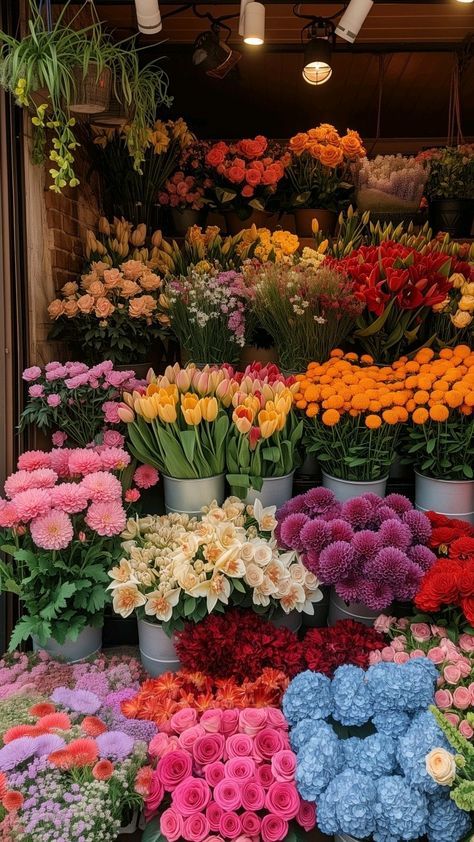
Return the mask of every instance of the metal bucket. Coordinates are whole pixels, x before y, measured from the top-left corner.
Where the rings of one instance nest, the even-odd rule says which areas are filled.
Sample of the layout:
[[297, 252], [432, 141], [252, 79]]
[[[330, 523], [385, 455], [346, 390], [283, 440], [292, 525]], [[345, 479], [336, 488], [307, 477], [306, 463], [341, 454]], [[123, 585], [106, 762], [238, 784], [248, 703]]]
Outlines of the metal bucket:
[[474, 525], [474, 480], [445, 480], [427, 477], [415, 471], [415, 504], [417, 509], [424, 512], [433, 511], [450, 517], [462, 519]]
[[356, 481], [349, 481], [337, 478], [327, 474], [323, 470], [322, 475], [322, 481], [323, 487], [330, 489], [335, 495], [337, 500], [342, 503], [366, 493], [371, 492], [381, 497], [385, 496], [388, 477], [375, 481], [362, 482]]
[[354, 837], [347, 834], [336, 834], [334, 837], [334, 842], [360, 842], [360, 840]]
[[[354, 602], [352, 603], [347, 603], [338, 596], [334, 588], [331, 588], [329, 603], [328, 622], [328, 626], [333, 626], [337, 621], [350, 619], [361, 623], [367, 626], [373, 626], [373, 622], [381, 612], [379, 611], [373, 611], [363, 604]], [[386, 613], [390, 613], [387, 607]]]
[[263, 507], [274, 506], [278, 508], [291, 499], [293, 491], [293, 480], [294, 472], [281, 477], [267, 478], [263, 479], [262, 487], [260, 491], [256, 491], [252, 488], [248, 491], [245, 502], [252, 505], [258, 498]]
[[66, 641], [63, 645], [50, 638], [43, 647], [36, 638], [32, 636], [33, 652], [45, 651], [53, 658], [71, 663], [76, 663], [94, 655], [101, 650], [102, 642], [102, 627], [86, 626], [75, 641]]
[[173, 639], [168, 637], [163, 630], [160, 624], [152, 623], [142, 619], [138, 619], [138, 630], [140, 654], [142, 663], [144, 667], [151, 676], [155, 677], [167, 672], [174, 672], [179, 670], [180, 666], [180, 662], [177, 655]]
[[179, 479], [163, 475], [163, 482], [165, 509], [167, 513], [184, 513], [196, 517], [202, 517], [202, 507], [208, 505], [215, 499], [219, 505], [225, 500], [225, 473], [207, 478], [197, 479]]

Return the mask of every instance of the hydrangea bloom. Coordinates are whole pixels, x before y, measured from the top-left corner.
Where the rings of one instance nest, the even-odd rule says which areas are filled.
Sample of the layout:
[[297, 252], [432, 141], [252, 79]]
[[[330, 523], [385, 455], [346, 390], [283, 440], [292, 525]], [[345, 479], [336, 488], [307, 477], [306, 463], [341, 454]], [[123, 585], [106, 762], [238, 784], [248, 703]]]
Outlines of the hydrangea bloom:
[[392, 737], [399, 737], [407, 731], [410, 723], [410, 718], [407, 713], [399, 711], [388, 711], [384, 712], [378, 712], [372, 717], [372, 721], [377, 731]]
[[412, 786], [416, 786], [426, 793], [433, 793], [439, 791], [439, 787], [426, 770], [426, 756], [432, 749], [442, 747], [449, 751], [449, 744], [431, 713], [427, 711], [423, 711], [414, 717], [411, 724], [406, 733], [399, 738], [397, 755], [399, 764], [403, 771], [406, 778]]
[[320, 720], [318, 724], [318, 730], [299, 751], [296, 778], [297, 787], [301, 795], [305, 800], [314, 801], [327, 786], [334, 776], [342, 769], [344, 757], [342, 748], [337, 736], [330, 725]]
[[396, 755], [396, 741], [384, 734], [376, 733], [368, 736], [364, 739], [355, 737], [342, 741], [345, 764], [350, 768], [358, 772], [369, 775], [373, 779], [392, 774], [395, 770], [397, 764]]
[[373, 712], [373, 707], [368, 688], [365, 670], [352, 665], [344, 665], [336, 669], [331, 687], [333, 706], [333, 718], [345, 725], [363, 725], [369, 720]]
[[389, 777], [382, 777], [377, 782], [377, 798], [374, 808], [376, 823], [376, 831], [373, 836], [375, 842], [396, 842], [400, 839], [404, 840], [415, 839], [425, 833], [428, 814], [427, 798], [424, 794], [408, 784], [401, 776], [394, 775]]
[[374, 809], [376, 797], [376, 787], [370, 777], [350, 770], [344, 770], [334, 778], [318, 800], [318, 825], [323, 833], [349, 833], [359, 839], [364, 839], [371, 836], [375, 829], [375, 820]]
[[468, 813], [459, 809], [449, 796], [439, 789], [434, 795], [430, 795], [428, 799], [429, 806], [428, 817], [428, 836], [429, 842], [458, 842], [468, 833], [471, 828], [471, 821]]
[[412, 711], [422, 708], [426, 709], [433, 702], [435, 684], [438, 674], [435, 666], [428, 658], [419, 658], [408, 661], [401, 670], [399, 664], [383, 662], [372, 666], [367, 673], [367, 681], [375, 712], [399, 710], [404, 711]]
[[314, 735], [318, 732], [319, 726], [321, 720], [317, 719], [305, 718], [300, 720], [296, 726], [291, 730], [290, 741], [292, 749], [297, 753], [308, 741]]
[[289, 724], [293, 726], [307, 717], [310, 712], [311, 719], [323, 719], [330, 715], [332, 707], [331, 694], [331, 682], [326, 676], [307, 670], [295, 677], [288, 687], [283, 699], [283, 712]]

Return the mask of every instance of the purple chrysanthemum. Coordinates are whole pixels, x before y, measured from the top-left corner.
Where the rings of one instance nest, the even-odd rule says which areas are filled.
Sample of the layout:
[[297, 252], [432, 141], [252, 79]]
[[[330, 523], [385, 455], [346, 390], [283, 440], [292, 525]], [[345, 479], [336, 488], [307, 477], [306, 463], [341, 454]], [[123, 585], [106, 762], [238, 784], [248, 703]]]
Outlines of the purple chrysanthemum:
[[395, 547], [384, 547], [373, 557], [367, 560], [363, 568], [363, 572], [365, 576], [374, 581], [387, 583], [394, 590], [400, 588], [404, 583], [407, 571], [411, 563], [406, 553]]
[[309, 521], [308, 517], [302, 513], [295, 513], [289, 515], [283, 522], [281, 525], [280, 533], [282, 545], [290, 549], [301, 551], [304, 549], [301, 538], [301, 531], [303, 528]]
[[405, 496], [397, 493], [393, 493], [388, 495], [385, 499], [385, 504], [389, 506], [400, 516], [406, 512], [412, 509], [412, 504], [409, 499]]
[[35, 757], [43, 757], [60, 748], [64, 747], [65, 741], [57, 735], [53, 734], [46, 734], [36, 737], [26, 736], [13, 740], [5, 745], [0, 749], [0, 771], [6, 772], [15, 769], [29, 759]]
[[280, 522], [290, 514], [299, 513], [303, 512], [305, 509], [304, 499], [305, 495], [301, 494], [291, 499], [278, 509], [276, 513], [276, 517]]
[[342, 517], [348, 521], [354, 529], [363, 529], [370, 520], [372, 513], [371, 503], [362, 497], [357, 497], [345, 502], [342, 507]]
[[300, 538], [305, 551], [312, 550], [318, 553], [328, 545], [332, 539], [332, 532], [329, 524], [325, 521], [321, 519], [308, 520], [301, 530]]
[[337, 541], [328, 546], [321, 552], [319, 560], [319, 567], [322, 584], [334, 584], [342, 579], [347, 578], [352, 571], [354, 560], [354, 550], [350, 543], [341, 541]]
[[362, 530], [354, 534], [352, 541], [352, 545], [356, 554], [356, 558], [363, 562], [375, 556], [381, 547], [380, 540], [378, 534], [369, 530]]
[[378, 495], [371, 492], [367, 492], [359, 496], [368, 501], [374, 510], [375, 509], [380, 506], [380, 505], [384, 499]]
[[304, 566], [310, 571], [316, 575], [319, 580], [320, 574], [319, 563], [320, 553], [313, 550], [310, 550], [301, 554], [301, 560]]
[[436, 555], [427, 547], [421, 544], [417, 544], [407, 549], [407, 556], [425, 572], [430, 569], [436, 560]]
[[95, 694], [87, 690], [82, 689], [74, 690], [64, 687], [59, 687], [54, 690], [51, 696], [52, 701], [76, 712], [86, 715], [93, 715], [101, 708], [101, 701]]
[[419, 590], [424, 573], [420, 566], [409, 559], [405, 569], [405, 577], [400, 587], [395, 590], [395, 598], [401, 601], [409, 601], [413, 599]]
[[359, 589], [359, 600], [370, 609], [376, 611], [382, 611], [388, 607], [392, 602], [394, 598], [394, 594], [389, 584], [385, 582], [376, 582], [372, 580], [364, 580]]
[[347, 602], [361, 602], [361, 587], [364, 582], [363, 577], [356, 575], [348, 578], [336, 584], [335, 589], [340, 598]]
[[413, 509], [412, 509], [403, 514], [403, 521], [410, 529], [415, 543], [426, 544], [428, 543], [432, 533], [432, 528], [428, 517], [421, 512]]
[[122, 731], [107, 731], [95, 737], [99, 753], [100, 758], [107, 758], [113, 760], [123, 760], [132, 753], [134, 745], [134, 739], [130, 736]]
[[412, 541], [412, 533], [408, 526], [398, 519], [386, 519], [381, 525], [378, 533], [383, 546], [388, 547], [392, 546], [404, 551], [409, 547]]
[[311, 489], [304, 494], [304, 502], [306, 507], [314, 514], [321, 514], [326, 513], [337, 505], [337, 501], [333, 492], [323, 487], [317, 487]]
[[399, 519], [397, 514], [395, 510], [388, 505], [384, 504], [377, 509], [375, 515], [375, 522], [378, 527], [385, 521], [391, 519]]
[[342, 541], [351, 542], [354, 536], [354, 532], [349, 522], [341, 518], [336, 518], [329, 523], [331, 537], [331, 541]]

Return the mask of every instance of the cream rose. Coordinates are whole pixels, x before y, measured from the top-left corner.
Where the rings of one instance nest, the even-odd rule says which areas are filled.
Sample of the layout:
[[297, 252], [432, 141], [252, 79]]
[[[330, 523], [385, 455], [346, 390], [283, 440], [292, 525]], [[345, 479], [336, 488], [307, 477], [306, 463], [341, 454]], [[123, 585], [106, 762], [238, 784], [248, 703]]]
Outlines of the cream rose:
[[263, 567], [264, 567], [270, 563], [273, 557], [273, 552], [270, 546], [266, 543], [263, 542], [259, 545], [257, 544], [254, 551], [254, 559], [255, 563]]
[[433, 779], [437, 783], [442, 786], [451, 786], [454, 781], [456, 774], [456, 764], [454, 755], [443, 748], [436, 748], [429, 752], [425, 759], [427, 772]]
[[252, 588], [256, 588], [261, 586], [264, 580], [264, 576], [262, 568], [252, 562], [246, 566], [246, 571], [244, 579], [247, 584]]

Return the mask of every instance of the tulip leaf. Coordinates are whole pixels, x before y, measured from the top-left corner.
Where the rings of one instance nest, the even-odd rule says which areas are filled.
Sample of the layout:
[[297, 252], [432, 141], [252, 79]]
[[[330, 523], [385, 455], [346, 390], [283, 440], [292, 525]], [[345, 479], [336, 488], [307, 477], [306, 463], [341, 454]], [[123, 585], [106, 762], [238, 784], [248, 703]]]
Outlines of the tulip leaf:
[[380, 331], [383, 327], [388, 318], [396, 300], [394, 297], [389, 303], [380, 316], [376, 320], [366, 327], [355, 331], [354, 336], [361, 338], [366, 338], [372, 336]]
[[249, 475], [243, 474], [227, 474], [226, 479], [229, 485], [234, 487], [235, 486], [243, 488], [250, 488], [250, 479]]
[[281, 456], [281, 452], [279, 447], [275, 446], [270, 446], [262, 449], [262, 458], [266, 461], [277, 463], [280, 461]]
[[237, 195], [235, 191], [226, 190], [220, 187], [216, 187], [215, 190], [218, 201], [223, 204], [230, 202], [234, 199]]
[[179, 438], [185, 454], [189, 462], [193, 464], [195, 451], [196, 441], [196, 435], [194, 429], [179, 432]]

